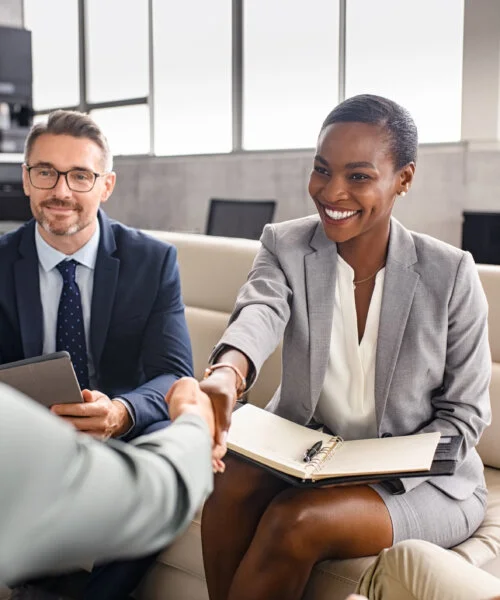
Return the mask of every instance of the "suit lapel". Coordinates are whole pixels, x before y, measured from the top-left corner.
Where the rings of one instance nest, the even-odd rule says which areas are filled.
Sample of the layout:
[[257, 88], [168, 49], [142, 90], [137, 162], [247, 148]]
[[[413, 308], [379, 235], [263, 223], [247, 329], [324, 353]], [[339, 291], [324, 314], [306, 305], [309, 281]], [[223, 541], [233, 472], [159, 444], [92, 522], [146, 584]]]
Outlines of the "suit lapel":
[[414, 243], [410, 233], [403, 228], [396, 220], [392, 218], [388, 255], [384, 280], [383, 298], [380, 316], [376, 356], [375, 393], [377, 424], [380, 424], [385, 407], [402, 340], [418, 281], [421, 276], [409, 267], [417, 262], [417, 258]]
[[95, 266], [93, 290], [91, 308], [90, 342], [93, 360], [97, 373], [99, 372], [99, 365], [110, 322], [113, 305], [115, 298], [119, 272], [120, 261], [111, 255], [116, 251], [115, 238], [109, 221], [105, 214], [99, 211], [100, 231], [99, 247]]
[[329, 357], [333, 311], [334, 296], [336, 281], [337, 252], [336, 245], [327, 238], [320, 222], [316, 229], [310, 244], [315, 251], [304, 257], [305, 271], [305, 285], [307, 300], [309, 327], [310, 336], [309, 340], [310, 356], [310, 383], [311, 391], [310, 395], [313, 411], [318, 400], [323, 384]]
[[26, 358], [41, 355], [43, 350], [43, 316], [40, 296], [38, 255], [36, 251], [35, 238], [35, 220], [25, 227], [18, 249], [22, 257], [14, 265], [14, 282], [23, 353]]

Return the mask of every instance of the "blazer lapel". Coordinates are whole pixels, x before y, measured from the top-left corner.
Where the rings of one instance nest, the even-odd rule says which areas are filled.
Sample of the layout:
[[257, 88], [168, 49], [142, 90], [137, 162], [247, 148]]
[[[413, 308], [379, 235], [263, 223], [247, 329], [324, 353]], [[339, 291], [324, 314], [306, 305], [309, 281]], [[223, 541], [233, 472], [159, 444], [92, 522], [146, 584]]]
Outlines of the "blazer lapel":
[[321, 223], [319, 223], [312, 238], [310, 245], [315, 251], [304, 257], [305, 271], [305, 284], [309, 325], [310, 373], [311, 403], [314, 411], [323, 384], [329, 357], [336, 277], [337, 253], [336, 244], [331, 242], [326, 236]]
[[14, 265], [14, 282], [21, 337], [24, 357], [28, 358], [41, 355], [43, 350], [43, 316], [40, 296], [38, 255], [36, 251], [35, 238], [35, 220], [25, 227], [19, 246], [21, 257]]
[[403, 336], [418, 281], [421, 276], [409, 267], [417, 262], [417, 258], [414, 244], [411, 234], [394, 219], [392, 219], [388, 255], [384, 280], [383, 298], [380, 316], [376, 356], [375, 393], [377, 424], [380, 424], [385, 407]]
[[99, 365], [110, 322], [113, 305], [115, 298], [119, 272], [120, 261], [111, 255], [117, 250], [113, 232], [108, 219], [105, 214], [99, 211], [100, 231], [99, 248], [95, 265], [94, 280], [91, 308], [90, 342], [93, 360], [97, 374], [99, 370]]

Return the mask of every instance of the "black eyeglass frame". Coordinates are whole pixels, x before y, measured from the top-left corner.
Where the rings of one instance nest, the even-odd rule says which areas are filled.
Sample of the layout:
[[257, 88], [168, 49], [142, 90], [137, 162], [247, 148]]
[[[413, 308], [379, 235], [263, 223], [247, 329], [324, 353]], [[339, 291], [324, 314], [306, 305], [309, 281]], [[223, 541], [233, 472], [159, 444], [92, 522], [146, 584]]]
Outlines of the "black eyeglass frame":
[[[102, 177], [109, 173], [98, 173], [85, 169], [74, 168], [64, 172], [60, 171], [54, 167], [44, 167], [50, 169], [51, 169], [57, 173], [57, 177], [55, 182], [53, 186], [49, 187], [39, 187], [32, 182], [31, 175], [31, 170], [34, 168], [45, 168], [39, 165], [34, 165], [30, 166], [25, 163], [25, 167], [28, 173], [29, 178], [31, 185], [37, 189], [48, 190], [53, 189], [57, 186], [60, 176], [64, 175], [68, 188], [72, 191], [79, 193], [88, 193], [94, 189], [97, 178]], [[71, 186], [68, 180], [68, 174], [74, 171], [85, 171], [90, 173], [94, 176], [94, 180], [90, 189], [84, 191], [80, 190], [74, 190]]]

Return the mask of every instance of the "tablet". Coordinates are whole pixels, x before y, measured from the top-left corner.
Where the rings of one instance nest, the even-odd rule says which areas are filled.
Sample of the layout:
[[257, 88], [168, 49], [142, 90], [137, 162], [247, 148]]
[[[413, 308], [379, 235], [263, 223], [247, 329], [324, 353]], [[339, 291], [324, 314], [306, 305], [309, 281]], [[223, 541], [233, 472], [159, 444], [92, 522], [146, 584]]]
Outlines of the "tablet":
[[7, 384], [25, 394], [48, 408], [55, 404], [78, 403], [83, 401], [78, 381], [74, 372], [69, 353], [64, 351], [49, 354], [0, 365], [0, 382]]

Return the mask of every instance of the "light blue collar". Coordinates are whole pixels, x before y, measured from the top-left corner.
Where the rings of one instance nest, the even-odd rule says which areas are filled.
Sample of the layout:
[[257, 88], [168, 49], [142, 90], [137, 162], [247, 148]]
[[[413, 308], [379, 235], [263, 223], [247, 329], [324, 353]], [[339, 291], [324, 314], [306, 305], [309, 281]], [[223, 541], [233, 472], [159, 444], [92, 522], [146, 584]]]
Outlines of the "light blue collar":
[[100, 237], [100, 227], [98, 219], [97, 225], [94, 233], [87, 243], [72, 255], [67, 255], [50, 246], [42, 237], [36, 224], [35, 229], [35, 241], [39, 262], [44, 270], [47, 272], [55, 268], [57, 264], [66, 259], [73, 259], [90, 269], [94, 270], [96, 261]]

